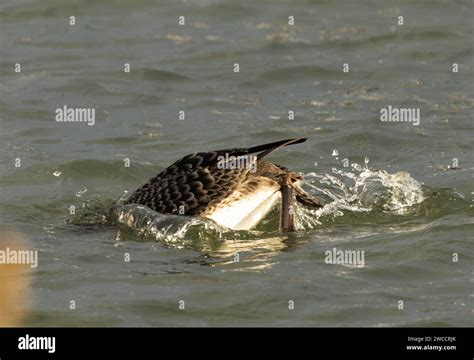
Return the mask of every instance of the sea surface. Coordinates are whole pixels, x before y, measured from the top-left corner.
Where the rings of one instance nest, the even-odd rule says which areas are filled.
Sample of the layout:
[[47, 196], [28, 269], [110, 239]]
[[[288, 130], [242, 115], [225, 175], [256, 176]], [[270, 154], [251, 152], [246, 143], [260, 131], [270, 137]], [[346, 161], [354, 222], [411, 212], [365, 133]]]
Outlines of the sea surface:
[[[6, 0], [0, 2], [0, 232], [5, 245], [19, 238], [38, 253], [38, 267], [29, 271], [31, 279], [19, 293], [28, 300], [19, 325], [38, 326], [473, 326], [473, 212], [474, 2], [461, 0], [363, 1], [97, 0]], [[109, 207], [181, 157], [192, 152], [248, 146], [300, 136], [309, 138], [306, 143], [284, 147], [267, 158], [306, 175], [305, 189], [328, 204], [321, 210], [298, 209], [298, 232], [279, 233], [277, 210], [253, 231], [231, 231], [201, 219], [163, 216], [141, 207], [125, 207], [109, 213]], [[95, 108], [95, 124], [56, 121], [55, 110], [65, 107]], [[380, 121], [380, 110], [391, 107], [420, 109], [420, 123]], [[327, 251], [364, 251], [364, 266], [327, 262]], [[185, 25], [179, 26], [179, 17], [184, 15]]]

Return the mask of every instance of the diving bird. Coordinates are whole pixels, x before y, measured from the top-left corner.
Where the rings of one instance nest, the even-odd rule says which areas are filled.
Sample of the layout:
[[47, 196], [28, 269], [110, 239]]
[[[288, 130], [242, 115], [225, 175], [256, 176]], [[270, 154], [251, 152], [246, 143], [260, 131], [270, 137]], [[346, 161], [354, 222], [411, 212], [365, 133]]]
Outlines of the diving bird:
[[303, 179], [303, 175], [263, 159], [267, 155], [280, 147], [305, 142], [307, 138], [294, 138], [248, 148], [240, 148], [194, 153], [180, 159], [151, 179], [144, 185], [131, 194], [124, 204], [142, 204], [162, 214], [191, 215], [211, 219], [220, 225], [235, 230], [248, 230], [256, 226], [274, 208], [280, 204], [280, 230], [285, 231], [296, 231], [295, 216], [295, 207], [297, 203], [310, 207], [322, 207], [320, 200], [306, 193], [300, 186]]

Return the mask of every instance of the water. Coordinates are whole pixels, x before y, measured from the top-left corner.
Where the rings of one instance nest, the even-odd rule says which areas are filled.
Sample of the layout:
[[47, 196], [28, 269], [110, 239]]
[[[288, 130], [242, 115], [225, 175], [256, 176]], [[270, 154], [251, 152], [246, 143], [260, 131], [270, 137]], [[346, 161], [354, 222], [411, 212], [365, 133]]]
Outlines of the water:
[[[35, 326], [156, 326], [165, 325], [208, 326], [250, 325], [287, 326], [472, 326], [473, 139], [473, 4], [469, 1], [397, 1], [384, 4], [378, 1], [338, 2], [300, 1], [96, 1], [3, 1], [0, 6], [0, 74], [1, 218], [3, 240], [11, 244], [21, 242], [39, 251], [39, 266], [20, 290], [20, 298], [27, 299], [27, 310], [20, 324]], [[257, 144], [305, 135], [308, 142], [279, 150], [268, 159], [306, 174], [305, 188], [330, 205], [319, 211], [301, 210], [298, 214], [299, 232], [287, 235], [277, 231], [278, 217], [275, 212], [253, 232], [231, 232], [205, 220], [164, 217], [142, 208], [117, 208], [112, 223], [106, 208], [183, 155], [191, 152]], [[54, 110], [65, 105], [96, 108], [96, 125], [55, 122]], [[380, 122], [380, 110], [388, 105], [421, 109], [421, 124]], [[365, 250], [365, 267], [325, 263], [326, 250]], [[295, 16], [296, 27], [288, 26], [289, 15]], [[76, 16], [76, 26], [67, 25], [70, 15]], [[178, 16], [185, 16], [186, 26], [178, 26]], [[404, 16], [404, 26], [397, 26], [397, 16]], [[14, 73], [14, 64], [20, 62], [22, 72]], [[452, 63], [459, 64], [459, 73], [452, 73]], [[124, 63], [130, 63], [131, 73], [124, 73]], [[343, 63], [349, 63], [349, 73], [342, 73]], [[295, 111], [295, 120], [288, 120], [288, 111]], [[179, 300], [185, 301], [185, 310], [179, 310]], [[232, 72], [237, 62], [241, 72]], [[77, 309], [69, 309], [73, 299]]]

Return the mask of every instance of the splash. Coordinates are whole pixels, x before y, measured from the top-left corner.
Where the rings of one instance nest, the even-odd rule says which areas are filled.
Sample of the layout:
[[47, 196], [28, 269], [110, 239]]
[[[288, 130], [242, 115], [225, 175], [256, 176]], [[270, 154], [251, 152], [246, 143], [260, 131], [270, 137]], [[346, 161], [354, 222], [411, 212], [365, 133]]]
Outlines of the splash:
[[118, 223], [128, 228], [133, 230], [139, 235], [146, 238], [150, 238], [174, 245], [179, 248], [185, 246], [187, 240], [213, 238], [221, 239], [228, 231], [212, 221], [197, 217], [163, 214], [157, 212], [145, 206], [132, 204], [126, 205], [114, 205], [111, 209], [111, 213]]
[[[330, 174], [326, 173], [320, 174], [312, 172], [305, 175], [303, 187], [307, 187], [309, 192], [318, 196], [322, 194], [326, 198], [324, 207], [316, 210], [300, 207], [297, 213], [297, 225], [299, 230], [307, 230], [320, 227], [324, 222], [335, 222], [339, 218], [350, 218], [362, 213], [369, 214], [373, 217], [381, 213], [395, 216], [409, 214], [413, 206], [422, 202], [425, 198], [421, 184], [414, 179], [406, 172], [389, 173], [383, 170], [379, 170], [368, 167], [369, 159], [365, 158], [363, 166], [353, 163], [341, 169], [333, 167]], [[264, 222], [251, 231], [233, 231], [220, 226], [211, 220], [195, 217], [176, 215], [160, 214], [144, 206], [133, 204], [123, 205], [123, 200], [129, 195], [124, 193], [120, 200], [111, 209], [111, 214], [117, 223], [135, 232], [141, 237], [154, 239], [179, 247], [185, 247], [190, 242], [201, 240], [255, 239], [276, 230], [278, 226], [278, 211], [272, 211]]]
[[408, 172], [398, 172], [391, 174], [384, 170], [373, 169], [368, 167], [369, 159], [365, 157], [364, 166], [354, 163], [350, 164], [350, 170], [333, 168], [331, 174], [319, 174], [312, 172], [305, 175], [304, 185], [310, 188], [312, 192], [321, 193], [333, 201], [319, 210], [302, 209], [298, 215], [298, 224], [302, 229], [313, 228], [321, 224], [321, 219], [329, 217], [334, 219], [350, 212], [355, 213], [379, 211], [394, 215], [403, 215], [408, 214], [413, 206], [424, 201], [425, 199], [421, 183], [412, 178]]

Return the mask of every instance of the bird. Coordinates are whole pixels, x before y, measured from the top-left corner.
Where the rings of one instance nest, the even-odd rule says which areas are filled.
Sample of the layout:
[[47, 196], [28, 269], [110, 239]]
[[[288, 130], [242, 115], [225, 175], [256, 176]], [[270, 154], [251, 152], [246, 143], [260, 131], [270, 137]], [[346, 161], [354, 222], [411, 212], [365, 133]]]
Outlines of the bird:
[[212, 220], [223, 227], [233, 230], [250, 230], [259, 224], [273, 208], [280, 206], [280, 231], [296, 231], [295, 205], [301, 205], [312, 208], [319, 208], [323, 206], [319, 198], [311, 196], [302, 189], [303, 174], [292, 171], [263, 158], [281, 147], [305, 142], [307, 138], [292, 138], [247, 148], [237, 148], [189, 154], [180, 159], [152, 178], [145, 184], [132, 193], [125, 203], [143, 205], [159, 213], [200, 217]]

